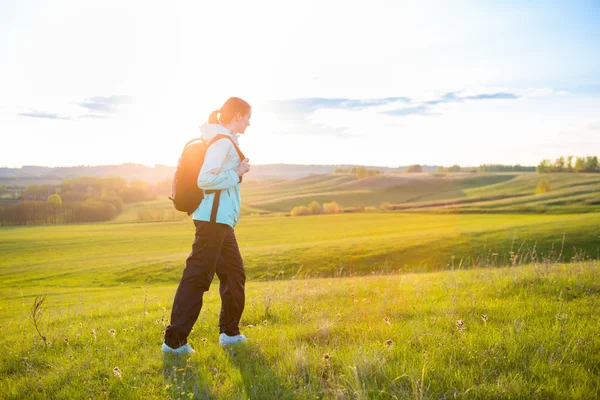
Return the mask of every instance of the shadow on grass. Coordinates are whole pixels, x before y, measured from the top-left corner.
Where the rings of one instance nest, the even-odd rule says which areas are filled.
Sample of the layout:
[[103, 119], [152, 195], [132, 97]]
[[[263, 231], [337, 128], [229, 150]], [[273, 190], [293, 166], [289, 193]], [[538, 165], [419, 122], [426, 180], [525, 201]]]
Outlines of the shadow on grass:
[[250, 343], [244, 343], [231, 346], [226, 346], [224, 350], [231, 364], [239, 369], [244, 384], [246, 395], [251, 399], [289, 399], [294, 397], [294, 392], [292, 387], [273, 371], [273, 361], [264, 356], [259, 349], [257, 345]]
[[210, 380], [203, 369], [198, 363], [196, 358], [188, 356], [177, 356], [165, 354], [163, 360], [163, 374], [169, 396], [169, 398], [188, 398], [217, 399], [218, 397], [212, 392]]

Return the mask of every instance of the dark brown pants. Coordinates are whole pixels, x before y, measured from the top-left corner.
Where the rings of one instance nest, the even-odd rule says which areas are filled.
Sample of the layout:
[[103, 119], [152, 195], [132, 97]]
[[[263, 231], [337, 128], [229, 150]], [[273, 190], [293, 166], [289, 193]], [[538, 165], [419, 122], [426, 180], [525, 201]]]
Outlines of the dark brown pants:
[[203, 293], [208, 290], [216, 272], [220, 282], [220, 294], [222, 303], [219, 322], [220, 332], [232, 336], [240, 334], [239, 323], [245, 304], [245, 273], [239, 248], [233, 229], [227, 225], [194, 220], [196, 231], [191, 253], [187, 259], [185, 268], [174, 299], [170, 324], [165, 331], [165, 343], [170, 347], [175, 349], [185, 344], [193, 326], [197, 320], [202, 306]]

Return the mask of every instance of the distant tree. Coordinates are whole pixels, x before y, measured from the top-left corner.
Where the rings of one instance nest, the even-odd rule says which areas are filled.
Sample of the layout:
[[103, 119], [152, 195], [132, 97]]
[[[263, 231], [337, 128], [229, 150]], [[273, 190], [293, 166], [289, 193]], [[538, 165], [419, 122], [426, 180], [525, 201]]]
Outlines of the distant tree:
[[411, 165], [407, 167], [405, 171], [407, 173], [419, 173], [423, 172], [421, 165]]
[[120, 177], [107, 177], [109, 178], [104, 178], [101, 183], [103, 188], [109, 190], [116, 191], [123, 188], [127, 186], [127, 184], [126, 180]]
[[445, 173], [446, 171], [446, 169], [444, 167], [440, 166], [439, 166], [436, 168], [436, 172], [439, 173]]
[[545, 179], [541, 179], [536, 188], [536, 192], [534, 193], [539, 194], [549, 192], [551, 191], [551, 186], [549, 180]]
[[304, 206], [297, 206], [292, 209], [290, 213], [291, 216], [298, 216], [309, 215], [310, 213], [310, 211], [308, 207]]
[[584, 172], [585, 170], [585, 159], [582, 157], [576, 157], [575, 167], [574, 168], [575, 172]]
[[454, 173], [455, 172], [461, 172], [462, 169], [461, 168], [459, 165], [455, 164], [448, 168], [448, 172]]
[[46, 210], [47, 216], [46, 223], [50, 223], [54, 224], [59, 222], [61, 219], [60, 213], [61, 215], [62, 201], [61, 196], [57, 194], [53, 194], [48, 197], [47, 202], [50, 207]]
[[585, 166], [585, 171], [588, 172], [597, 172], [599, 171], [598, 167], [599, 167], [598, 161], [598, 157], [596, 156], [588, 156], [586, 157]]
[[340, 213], [343, 211], [339, 204], [335, 202], [332, 202], [328, 203], [324, 203], [323, 206], [323, 213], [326, 214], [335, 214]]
[[536, 171], [539, 173], [544, 173], [551, 172], [552, 169], [551, 162], [550, 160], [544, 160], [540, 162], [540, 164], [536, 167]]
[[345, 174], [350, 173], [349, 168], [345, 168], [339, 167], [334, 169], [334, 174]]
[[537, 169], [533, 166], [522, 166], [519, 164], [513, 165], [491, 164], [482, 164], [477, 168], [479, 172], [527, 172], [534, 171]]
[[555, 160], [553, 172], [563, 172], [565, 167], [565, 160], [562, 156]]
[[150, 185], [143, 181], [132, 181], [129, 186], [122, 189], [117, 193], [120, 198], [126, 203], [131, 203], [152, 200], [156, 197], [155, 196]]
[[114, 195], [111, 195], [107, 196], [103, 196], [98, 199], [102, 202], [105, 202], [113, 205], [119, 214], [123, 211], [124, 207], [124, 203], [122, 199], [118, 196]]
[[62, 205], [62, 200], [59, 194], [53, 194], [49, 196], [47, 200], [48, 203], [53, 205], [58, 206]]
[[358, 179], [362, 179], [368, 177], [368, 171], [366, 167], [362, 166], [356, 168], [356, 176]]
[[573, 162], [573, 156], [571, 155], [567, 157], [567, 163], [566, 167], [568, 172], [572, 172], [574, 171]]
[[310, 214], [320, 214], [322, 210], [321, 209], [321, 205], [316, 201], [312, 201], [308, 206], [308, 207]]

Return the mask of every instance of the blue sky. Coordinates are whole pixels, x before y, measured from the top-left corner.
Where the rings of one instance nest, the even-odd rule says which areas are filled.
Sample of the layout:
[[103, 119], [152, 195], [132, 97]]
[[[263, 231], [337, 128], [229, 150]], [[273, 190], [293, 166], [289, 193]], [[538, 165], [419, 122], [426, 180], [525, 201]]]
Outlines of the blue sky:
[[570, 155], [600, 155], [600, 6], [598, 1], [549, 2], [485, 1], [382, 1], [359, 2], [329, 1], [278, 2], [273, 1], [173, 2], [65, 1], [0, 1], [0, 166], [43, 165], [93, 165], [129, 162], [175, 165], [183, 144], [198, 133], [198, 125], [230, 96], [241, 96], [253, 105], [252, 125], [240, 142], [253, 163], [357, 164], [391, 166], [412, 164], [469, 165], [492, 163], [536, 165], [542, 159]]

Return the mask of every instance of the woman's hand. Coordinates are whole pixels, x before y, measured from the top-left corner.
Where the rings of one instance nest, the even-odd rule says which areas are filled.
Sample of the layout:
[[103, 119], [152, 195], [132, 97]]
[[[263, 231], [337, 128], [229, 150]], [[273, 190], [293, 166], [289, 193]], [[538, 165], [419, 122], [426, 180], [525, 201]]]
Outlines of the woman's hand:
[[250, 170], [249, 160], [250, 159], [246, 158], [245, 159], [241, 161], [239, 165], [236, 169], [236, 172], [239, 177], [241, 177]]

